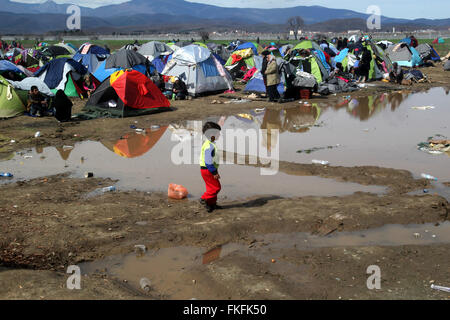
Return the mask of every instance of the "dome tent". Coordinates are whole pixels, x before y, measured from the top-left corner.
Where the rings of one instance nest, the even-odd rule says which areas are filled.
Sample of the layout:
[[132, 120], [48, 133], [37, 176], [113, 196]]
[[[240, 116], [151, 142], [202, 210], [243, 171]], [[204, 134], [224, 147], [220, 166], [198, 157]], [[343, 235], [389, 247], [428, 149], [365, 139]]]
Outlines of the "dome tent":
[[86, 105], [84, 111], [96, 112], [115, 117], [135, 116], [145, 114], [152, 112], [154, 108], [163, 108], [170, 107], [170, 103], [152, 81], [147, 77], [141, 73], [135, 70], [121, 70], [114, 73], [101, 84], [91, 96]]
[[87, 43], [84, 43], [80, 48], [74, 56], [73, 59], [78, 62], [79, 62], [88, 69], [89, 72], [94, 73], [102, 62], [106, 60], [110, 55], [107, 50], [101, 47]]
[[[59, 90], [63, 90], [68, 97], [80, 97], [85, 92], [82, 88], [83, 76], [89, 73], [84, 66], [72, 59], [66, 58], [58, 58], [51, 61], [38, 70], [34, 75], [41, 80], [55, 93]], [[94, 77], [93, 82], [99, 83]]]
[[167, 76], [179, 77], [186, 85], [189, 94], [194, 96], [200, 94], [211, 92], [223, 91], [228, 89], [232, 89], [232, 82], [231, 77], [225, 69], [215, 57], [211, 53], [208, 49], [195, 45], [189, 45], [178, 50], [173, 54], [172, 58], [167, 64], [162, 73]]
[[17, 116], [25, 112], [25, 107], [20, 98], [10, 83], [4, 78], [0, 75], [0, 118], [8, 118], [12, 117]]

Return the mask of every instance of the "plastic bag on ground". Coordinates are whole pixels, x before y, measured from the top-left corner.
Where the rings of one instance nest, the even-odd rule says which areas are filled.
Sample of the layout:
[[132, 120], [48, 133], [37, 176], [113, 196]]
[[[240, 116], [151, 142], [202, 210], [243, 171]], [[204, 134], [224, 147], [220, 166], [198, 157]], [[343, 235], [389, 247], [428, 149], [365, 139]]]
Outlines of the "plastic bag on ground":
[[173, 184], [169, 184], [168, 193], [168, 197], [172, 199], [180, 200], [186, 198], [188, 194], [188, 192], [186, 188], [181, 185]]

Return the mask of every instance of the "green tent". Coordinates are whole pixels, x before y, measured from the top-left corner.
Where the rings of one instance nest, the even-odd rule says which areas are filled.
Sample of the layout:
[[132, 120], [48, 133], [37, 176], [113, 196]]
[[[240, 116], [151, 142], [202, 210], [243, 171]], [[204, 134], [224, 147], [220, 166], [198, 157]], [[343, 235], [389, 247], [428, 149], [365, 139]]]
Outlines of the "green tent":
[[306, 40], [302, 41], [293, 48], [294, 49], [300, 50], [303, 49], [311, 50], [312, 49], [322, 51], [320, 47], [316, 42], [309, 40]]
[[24, 113], [26, 111], [25, 107], [20, 98], [13, 88], [6, 79], [0, 76], [0, 118], [8, 118], [17, 116]]
[[[68, 74], [68, 75], [66, 84], [64, 89], [64, 93], [69, 97], [80, 97], [80, 95], [77, 90], [76, 86], [71, 75], [71, 73]], [[55, 89], [50, 90], [55, 94], [59, 90]]]

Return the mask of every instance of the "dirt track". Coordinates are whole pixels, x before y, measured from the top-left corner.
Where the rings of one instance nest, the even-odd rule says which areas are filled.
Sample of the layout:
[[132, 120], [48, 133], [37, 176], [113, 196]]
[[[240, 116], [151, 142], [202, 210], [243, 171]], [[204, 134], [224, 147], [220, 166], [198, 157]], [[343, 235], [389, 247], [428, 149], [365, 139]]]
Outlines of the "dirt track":
[[[0, 186], [2, 201], [0, 205], [0, 264], [8, 269], [0, 270], [0, 299], [76, 299], [169, 298], [178, 297], [165, 294], [163, 289], [153, 291], [148, 295], [102, 272], [83, 277], [83, 291], [65, 290], [66, 266], [109, 256], [133, 252], [134, 244], [144, 244], [150, 249], [189, 246], [208, 248], [227, 243], [236, 243], [252, 247], [256, 236], [276, 233], [283, 234], [302, 232], [324, 235], [334, 232], [372, 229], [388, 224], [408, 224], [441, 223], [449, 219], [450, 204], [443, 198], [432, 194], [414, 196], [407, 193], [429, 187], [429, 181], [414, 179], [408, 171], [374, 167], [323, 167], [281, 162], [280, 171], [294, 175], [314, 175], [344, 181], [388, 187], [386, 195], [359, 193], [344, 197], [310, 197], [283, 199], [277, 196], [257, 197], [241, 202], [224, 203], [224, 209], [213, 215], [208, 214], [196, 201], [170, 201], [165, 194], [134, 192], [120, 192], [85, 200], [85, 194], [99, 187], [112, 184], [106, 179], [75, 179], [60, 175]], [[209, 264], [195, 267], [178, 279], [182, 283], [190, 283], [196, 278], [195, 298], [253, 299], [448, 299], [450, 295], [428, 289], [431, 280], [444, 285], [450, 278], [449, 244], [430, 245], [380, 246], [299, 250], [288, 248], [276, 251], [276, 263], [271, 263], [272, 255], [263, 256], [263, 262], [236, 252]], [[59, 124], [52, 118], [41, 119], [20, 117], [0, 122], [0, 158], [8, 158], [12, 152], [32, 147], [72, 145], [77, 141], [106, 139], [116, 137], [128, 129], [131, 123], [138, 121], [140, 127], [148, 127], [152, 124], [163, 125], [179, 121], [204, 118], [208, 116], [236, 114], [257, 107], [279, 108], [279, 105], [260, 101], [244, 104], [210, 104], [212, 100], [228, 100], [219, 95], [173, 103], [173, 111], [129, 119], [105, 119]], [[383, 83], [383, 87], [365, 89], [351, 95], [360, 96], [392, 90], [418, 90], [436, 86], [449, 86], [448, 75], [434, 67], [422, 70], [433, 80], [432, 84], [417, 84], [411, 87], [399, 87]], [[369, 291], [365, 286], [367, 266], [378, 263], [383, 271], [382, 291]], [[313, 99], [319, 102], [333, 103], [342, 95]], [[34, 140], [33, 135], [38, 130], [42, 132], [42, 138]], [[77, 100], [75, 112], [80, 111], [83, 104]], [[281, 105], [285, 108], [297, 106], [295, 102]], [[144, 221], [145, 225], [135, 224]]]

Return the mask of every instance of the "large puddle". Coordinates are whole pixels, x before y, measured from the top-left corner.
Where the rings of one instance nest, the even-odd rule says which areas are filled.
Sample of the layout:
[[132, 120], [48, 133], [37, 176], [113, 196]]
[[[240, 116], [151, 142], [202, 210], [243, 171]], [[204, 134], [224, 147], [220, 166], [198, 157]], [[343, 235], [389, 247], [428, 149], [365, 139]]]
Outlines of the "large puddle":
[[[418, 177], [423, 173], [431, 174], [441, 181], [450, 181], [450, 152], [434, 155], [418, 150], [417, 144], [426, 141], [428, 137], [439, 135], [450, 138], [449, 124], [450, 114], [448, 90], [434, 87], [426, 92], [416, 93], [399, 92], [360, 98], [346, 97], [335, 106], [300, 102], [297, 107], [276, 111], [255, 108], [252, 112], [226, 117], [212, 117], [207, 119], [220, 123], [224, 132], [240, 130], [240, 135], [268, 129], [268, 135], [255, 136], [255, 149], [244, 144], [244, 149], [226, 145], [229, 140], [219, 143], [220, 148], [228, 153], [247, 154], [258, 160], [266, 159], [276, 170], [276, 156], [282, 161], [310, 163], [315, 159], [329, 161], [331, 165], [350, 166], [371, 165], [408, 170]], [[16, 154], [12, 160], [0, 162], [0, 171], [12, 172], [15, 177], [11, 180], [2, 179], [0, 182], [29, 179], [66, 172], [71, 172], [74, 177], [83, 177], [86, 172], [93, 172], [95, 176], [120, 180], [116, 186], [121, 190], [166, 191], [169, 183], [184, 184], [192, 197], [199, 197], [204, 190], [203, 182], [199, 173], [198, 156], [201, 146], [195, 138], [199, 138], [202, 121], [186, 121], [185, 123], [147, 129], [145, 133], [136, 133], [133, 129], [114, 140], [97, 142], [87, 141], [63, 148], [34, 149], [22, 154]], [[263, 175], [261, 169], [251, 165], [226, 164], [221, 166], [222, 186], [221, 198], [236, 199], [257, 195], [302, 196], [343, 196], [357, 191], [381, 193], [386, 190], [382, 187], [338, 182], [334, 180], [308, 176], [294, 176], [279, 172], [273, 175]], [[423, 110], [412, 109], [418, 106], [433, 106], [435, 109]], [[448, 194], [448, 188], [440, 186], [439, 194]], [[186, 147], [180, 154], [180, 149], [185, 143]]]
[[188, 299], [202, 294], [187, 276], [192, 268], [211, 263], [232, 254], [237, 254], [242, 258], [251, 257], [264, 264], [271, 264], [273, 258], [277, 263], [272, 266], [278, 272], [282, 274], [288, 274], [294, 271], [299, 272], [298, 266], [285, 262], [279, 261], [282, 254], [281, 249], [309, 250], [318, 248], [333, 247], [388, 246], [415, 245], [424, 245], [450, 243], [450, 222], [445, 222], [437, 226], [433, 224], [413, 225], [387, 225], [383, 227], [364, 231], [335, 233], [325, 237], [311, 235], [307, 233], [273, 234], [257, 236], [252, 244], [247, 245], [232, 243], [223, 245], [210, 249], [194, 247], [178, 247], [150, 250], [144, 253], [140, 252], [122, 256], [114, 256], [101, 260], [80, 265], [82, 274], [88, 274], [96, 272], [106, 273], [122, 281], [127, 280], [135, 289], [140, 287], [140, 279], [145, 278], [150, 280], [153, 289], [163, 293], [166, 298], [177, 299]]

